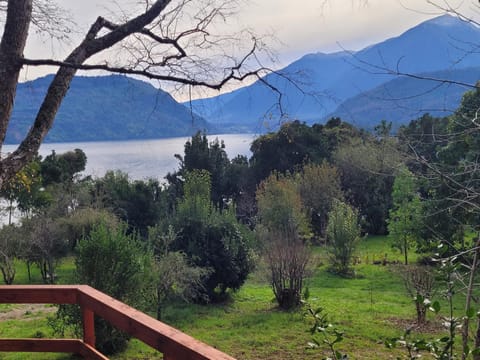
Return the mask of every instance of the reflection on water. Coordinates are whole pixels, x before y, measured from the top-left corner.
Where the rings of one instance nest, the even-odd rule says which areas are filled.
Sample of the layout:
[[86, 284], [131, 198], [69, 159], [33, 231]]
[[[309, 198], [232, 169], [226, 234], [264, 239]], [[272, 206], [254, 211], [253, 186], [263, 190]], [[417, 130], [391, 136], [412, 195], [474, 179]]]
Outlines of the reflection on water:
[[[173, 154], [183, 154], [185, 143], [190, 137], [183, 137], [153, 140], [131, 141], [97, 142], [57, 143], [42, 144], [39, 153], [43, 156], [49, 155], [53, 149], [58, 153], [74, 150], [76, 148], [82, 149], [87, 154], [87, 164], [85, 174], [100, 177], [104, 175], [107, 170], [120, 170], [129, 174], [130, 179], [138, 179], [155, 178], [162, 180], [165, 175], [178, 169], [179, 162]], [[224, 141], [226, 151], [230, 159], [239, 154], [249, 156], [251, 155], [250, 146], [254, 138], [254, 134], [226, 134], [209, 136], [210, 141], [216, 138]], [[12, 152], [16, 147], [12, 145], [5, 145], [3, 152]]]

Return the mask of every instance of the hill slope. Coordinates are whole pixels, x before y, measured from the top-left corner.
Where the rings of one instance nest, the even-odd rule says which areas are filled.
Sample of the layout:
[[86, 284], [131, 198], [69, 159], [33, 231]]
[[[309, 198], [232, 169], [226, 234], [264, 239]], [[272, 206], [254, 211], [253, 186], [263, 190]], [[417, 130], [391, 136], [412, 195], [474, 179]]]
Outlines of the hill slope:
[[[289, 117], [309, 122], [313, 122], [325, 117], [348, 99], [396, 78], [378, 68], [396, 69], [413, 74], [449, 70], [454, 74], [456, 69], [464, 69], [480, 64], [480, 54], [473, 49], [480, 38], [480, 29], [451, 16], [445, 15], [425, 22], [396, 37], [353, 53], [345, 51], [331, 54], [309, 54], [279, 71], [281, 75], [269, 74], [265, 79], [283, 92], [282, 109]], [[240, 124], [244, 127], [248, 126], [253, 130], [258, 131], [265, 127], [265, 118], [274, 126], [279, 123], [279, 108], [276, 104], [276, 95], [261, 82], [256, 83], [228, 94], [209, 99], [196, 100], [192, 103], [194, 111], [207, 118], [218, 126]], [[285, 77], [295, 80], [301, 87], [302, 91]]]
[[[371, 90], [348, 99], [337, 107], [338, 108], [323, 119], [325, 121], [332, 117], [338, 117], [359, 127], [370, 130], [382, 120], [392, 121], [395, 128], [421, 116], [426, 113], [439, 117], [446, 116], [455, 111], [461, 101], [463, 94], [472, 88], [456, 84], [425, 80], [420, 80], [407, 77], [401, 77], [385, 83]], [[453, 80], [474, 85], [480, 77], [480, 66], [471, 68], [439, 71], [431, 73], [418, 74], [428, 78]]]
[[[202, 118], [190, 112], [185, 106], [178, 103], [167, 93], [161, 90], [154, 88], [151, 84], [123, 76], [115, 75], [95, 77], [75, 77], [68, 93], [62, 104], [56, 117], [54, 125], [46, 140], [51, 142], [145, 139], [180, 136], [190, 136], [198, 130], [205, 130], [212, 131], [213, 127]], [[7, 134], [7, 143], [17, 143], [23, 138], [32, 122], [53, 76], [49, 75], [30, 82], [19, 84], [11, 125]]]

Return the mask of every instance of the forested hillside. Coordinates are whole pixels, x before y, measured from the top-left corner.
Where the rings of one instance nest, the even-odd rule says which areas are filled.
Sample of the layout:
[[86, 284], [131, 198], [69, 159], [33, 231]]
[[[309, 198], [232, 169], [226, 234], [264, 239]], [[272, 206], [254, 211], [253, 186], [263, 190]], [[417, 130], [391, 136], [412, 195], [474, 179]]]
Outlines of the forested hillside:
[[[71, 142], [117, 140], [152, 139], [169, 137], [190, 136], [199, 131], [215, 132], [214, 128], [201, 117], [193, 113], [186, 107], [178, 103], [166, 92], [153, 86], [146, 82], [119, 75], [87, 77], [79, 76], [75, 78], [65, 100], [59, 110], [55, 124], [47, 137], [48, 142]], [[53, 76], [50, 75], [30, 82], [20, 84], [12, 117], [12, 124], [7, 133], [6, 142], [13, 144], [18, 143], [25, 135], [46, 93]]]

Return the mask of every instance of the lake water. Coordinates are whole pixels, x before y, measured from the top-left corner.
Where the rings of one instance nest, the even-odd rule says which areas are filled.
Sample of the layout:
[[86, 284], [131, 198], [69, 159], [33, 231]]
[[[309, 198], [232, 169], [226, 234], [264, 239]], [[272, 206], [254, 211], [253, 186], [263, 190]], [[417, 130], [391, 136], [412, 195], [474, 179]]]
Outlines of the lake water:
[[[61, 143], [52, 143], [42, 144], [39, 153], [43, 156], [49, 155], [53, 149], [58, 154], [78, 148], [83, 150], [87, 157], [87, 165], [84, 174], [99, 177], [103, 176], [107, 170], [120, 170], [129, 174], [130, 179], [141, 179], [154, 178], [162, 180], [165, 175], [178, 169], [179, 162], [173, 155], [178, 154], [183, 156], [185, 143], [191, 137], [182, 137], [152, 140], [96, 142]], [[212, 141], [216, 138], [224, 141], [226, 151], [230, 159], [238, 155], [251, 156], [250, 146], [255, 137], [255, 134], [224, 134], [208, 136], [208, 140]], [[5, 145], [3, 151], [10, 152], [16, 148], [12, 145]]]

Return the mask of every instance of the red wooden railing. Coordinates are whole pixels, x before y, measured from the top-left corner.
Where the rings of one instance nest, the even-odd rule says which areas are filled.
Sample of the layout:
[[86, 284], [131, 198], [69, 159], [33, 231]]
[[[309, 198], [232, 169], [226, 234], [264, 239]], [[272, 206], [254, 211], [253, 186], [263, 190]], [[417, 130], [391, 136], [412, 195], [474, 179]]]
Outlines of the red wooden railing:
[[0, 339], [0, 352], [55, 352], [79, 354], [85, 358], [95, 360], [100, 359], [104, 360], [108, 358], [95, 349], [94, 315], [100, 316], [119, 329], [142, 341], [161, 352], [166, 360], [235, 360], [235, 359], [155, 319], [103, 293], [85, 285], [10, 285], [8, 286], [0, 286], [0, 303], [57, 304], [78, 304], [82, 310], [83, 318], [83, 339]]

